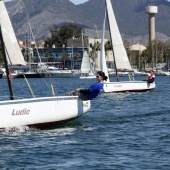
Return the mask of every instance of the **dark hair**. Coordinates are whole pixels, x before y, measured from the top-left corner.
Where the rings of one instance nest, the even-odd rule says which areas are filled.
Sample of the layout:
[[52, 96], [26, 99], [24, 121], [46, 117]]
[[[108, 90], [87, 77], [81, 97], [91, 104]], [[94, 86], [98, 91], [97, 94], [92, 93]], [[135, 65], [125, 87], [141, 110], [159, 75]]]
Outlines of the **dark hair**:
[[103, 80], [107, 81], [108, 77], [104, 75], [106, 74], [102, 71], [98, 71], [97, 74], [102, 77], [103, 77]]

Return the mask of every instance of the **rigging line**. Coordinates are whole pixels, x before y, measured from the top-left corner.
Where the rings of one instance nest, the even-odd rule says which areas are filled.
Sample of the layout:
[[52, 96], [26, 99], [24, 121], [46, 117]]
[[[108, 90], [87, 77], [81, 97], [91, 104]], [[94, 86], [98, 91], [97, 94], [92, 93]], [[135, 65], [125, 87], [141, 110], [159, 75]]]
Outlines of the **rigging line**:
[[[36, 22], [35, 26], [37, 24], [36, 28], [38, 33], [37, 32], [38, 36], [40, 32], [38, 23]], [[33, 5], [32, 0], [30, 0], [31, 5], [33, 13], [35, 14], [35, 11]], [[44, 52], [43, 48], [41, 49], [43, 53], [43, 57], [45, 53]], [[45, 36], [45, 38], [46, 38], [46, 37]]]
[[[41, 77], [50, 91], [51, 91], [52, 95], [54, 95], [53, 91], [50, 87], [50, 86], [47, 82], [42, 75], [43, 74], [39, 74], [41, 75]], [[50, 82], [51, 82], [51, 78], [49, 76]], [[53, 83], [51, 83], [51, 84], [52, 84]]]
[[[35, 42], [35, 38], [33, 34], [32, 29], [30, 25], [29, 18], [29, 13], [25, 5], [24, 0], [20, 0], [23, 2], [23, 6], [25, 9], [27, 18], [27, 22], [31, 33], [31, 35], [34, 41]], [[36, 42], [35, 44], [35, 46], [39, 59], [41, 64], [41, 58], [37, 48]], [[31, 4], [32, 6], [32, 3]]]
[[28, 86], [33, 98], [35, 98], [35, 95], [27, 79], [25, 75], [24, 76], [24, 72], [23, 74], [24, 78]]
[[[35, 40], [34, 35], [31, 28], [28, 15], [28, 11], [26, 7], [25, 6], [24, 0], [22, 1], [24, 6], [24, 7], [26, 10], [27, 17], [27, 21], [29, 26], [29, 28], [31, 32], [32, 37], [34, 41], [35, 42]], [[50, 91], [51, 91], [52, 95], [54, 95], [54, 91], [53, 93], [54, 90], [52, 90], [47, 82], [44, 78], [41, 73], [38, 73], [42, 76], [41, 77]], [[41, 58], [37, 47], [36, 42], [35, 45], [35, 46], [38, 56], [40, 60], [40, 64], [41, 62]], [[32, 0], [31, 3], [32, 8], [33, 10]], [[44, 54], [44, 51], [43, 52]]]
[[[28, 21], [29, 28], [31, 32], [32, 36], [32, 37], [34, 41], [35, 42], [35, 39], [35, 38], [30, 25], [30, 22]], [[41, 58], [37, 47], [36, 42], [35, 45], [35, 46], [37, 53], [41, 64]]]

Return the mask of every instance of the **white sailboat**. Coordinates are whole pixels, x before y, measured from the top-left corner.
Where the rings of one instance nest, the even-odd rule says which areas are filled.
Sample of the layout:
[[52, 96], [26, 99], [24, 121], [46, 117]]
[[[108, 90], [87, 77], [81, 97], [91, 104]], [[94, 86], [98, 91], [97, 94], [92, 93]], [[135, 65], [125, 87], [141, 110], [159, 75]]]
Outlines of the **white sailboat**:
[[0, 130], [4, 130], [4, 129], [12, 127], [25, 126], [39, 128], [44, 128], [65, 123], [81, 116], [90, 109], [90, 101], [83, 101], [78, 98], [78, 96], [54, 96], [50, 97], [32, 98], [15, 100], [13, 95], [12, 86], [9, 79], [10, 75], [8, 67], [9, 64], [13, 65], [17, 64], [24, 65], [26, 64], [22, 55], [13, 30], [8, 14], [3, 1], [0, 0], [0, 37], [7, 75], [7, 79], [10, 93], [10, 100], [0, 101]]
[[81, 65], [81, 74], [80, 79], [85, 79], [96, 78], [94, 69], [92, 65], [88, 54], [87, 51], [84, 51], [83, 53], [83, 57]]
[[[117, 72], [118, 69], [123, 69], [132, 70], [126, 51], [124, 46], [123, 43], [118, 27], [114, 14], [112, 7], [111, 1], [109, 0], [105, 0], [105, 6], [106, 8], [104, 21], [103, 26], [103, 35], [101, 45], [101, 68], [108, 76], [108, 71], [106, 65], [105, 55], [104, 46], [104, 34], [105, 30], [106, 14], [107, 13], [108, 20], [109, 24], [111, 39], [113, 49], [116, 75], [118, 75]], [[155, 88], [155, 82], [153, 83], [147, 83], [147, 81], [119, 81], [118, 76], [117, 77], [117, 82], [110, 82], [108, 79], [108, 81], [104, 83], [104, 91], [105, 93], [109, 93], [114, 92], [114, 93], [119, 92], [142, 92], [151, 90]]]
[[87, 79], [96, 78], [95, 73], [95, 71], [89, 56], [87, 52], [87, 51], [84, 50], [84, 41], [83, 30], [82, 33], [82, 42], [83, 52], [83, 56], [81, 66], [81, 72], [80, 79]]

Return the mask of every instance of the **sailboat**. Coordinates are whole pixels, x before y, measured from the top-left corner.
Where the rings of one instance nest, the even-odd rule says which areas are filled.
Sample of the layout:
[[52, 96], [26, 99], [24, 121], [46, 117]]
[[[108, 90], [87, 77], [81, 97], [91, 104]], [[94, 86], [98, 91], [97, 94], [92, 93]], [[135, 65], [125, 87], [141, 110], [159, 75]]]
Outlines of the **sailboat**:
[[83, 53], [83, 57], [81, 65], [81, 74], [80, 79], [85, 79], [96, 78], [94, 69], [92, 65], [88, 54], [87, 51], [84, 51]]
[[117, 82], [110, 82], [110, 80], [104, 83], [104, 91], [105, 93], [109, 93], [114, 92], [112, 93], [121, 92], [143, 92], [151, 90], [155, 88], [156, 87], [155, 82], [151, 83], [146, 82], [148, 81], [131, 81], [131, 79], [128, 81], [119, 81], [118, 74], [118, 69], [121, 69], [132, 70], [126, 51], [124, 46], [123, 43], [119, 30], [116, 20], [113, 10], [112, 5], [110, 0], [105, 0], [105, 14], [103, 26], [103, 34], [101, 42], [101, 56], [100, 54], [101, 62], [101, 70], [104, 71], [106, 75], [108, 75], [108, 71], [107, 69], [105, 57], [104, 42], [105, 25], [106, 19], [106, 14], [107, 14], [110, 31], [111, 40], [114, 56], [114, 60], [115, 68], [116, 72]]
[[10, 100], [0, 101], [0, 130], [4, 130], [7, 128], [19, 127], [25, 126], [37, 128], [47, 128], [65, 123], [77, 118], [81, 116], [85, 113], [90, 109], [90, 101], [83, 101], [78, 98], [78, 96], [56, 96], [54, 95], [50, 97], [44, 97], [36, 98], [34, 95], [33, 98], [18, 99], [14, 100], [14, 98], [10, 76], [10, 72], [8, 66], [11, 65], [26, 65], [20, 49], [15, 36], [14, 31], [5, 6], [4, 1], [0, 0], [0, 37], [1, 43], [4, 59], [6, 69], [8, 86], [10, 95]]
[[80, 79], [87, 79], [96, 78], [95, 73], [95, 71], [89, 56], [87, 52], [87, 51], [84, 50], [84, 41], [83, 30], [82, 33], [82, 42], [83, 52], [83, 56], [81, 66], [81, 72]]

